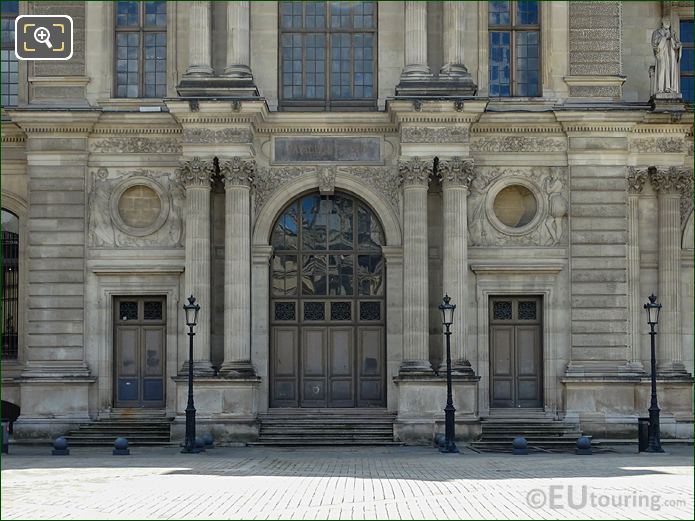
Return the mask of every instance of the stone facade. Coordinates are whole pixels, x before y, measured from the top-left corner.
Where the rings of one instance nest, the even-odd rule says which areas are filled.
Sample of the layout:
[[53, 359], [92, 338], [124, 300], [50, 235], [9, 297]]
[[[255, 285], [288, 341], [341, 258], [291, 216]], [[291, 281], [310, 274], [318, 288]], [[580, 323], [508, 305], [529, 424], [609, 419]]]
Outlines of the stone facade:
[[[20, 217], [20, 357], [2, 363], [3, 400], [21, 406], [14, 436], [44, 438], [63, 433], [76, 424], [116, 414], [114, 297], [165, 296], [163, 414], [174, 419], [173, 435], [182, 436], [187, 386], [188, 343], [181, 305], [193, 293], [202, 307], [195, 343], [196, 403], [199, 420], [225, 442], [256, 440], [259, 416], [268, 413], [271, 389], [271, 266], [274, 222], [290, 202], [311, 191], [328, 198], [341, 191], [365, 202], [381, 222], [385, 265], [385, 411], [396, 414], [395, 434], [406, 443], [427, 443], [442, 426], [446, 387], [442, 371], [443, 335], [437, 306], [446, 292], [457, 306], [452, 338], [458, 435], [471, 440], [493, 408], [491, 297], [540, 296], [541, 414], [578, 421], [585, 432], [599, 436], [635, 436], [637, 417], [645, 415], [649, 398], [649, 338], [642, 305], [653, 291], [664, 305], [657, 339], [662, 436], [692, 438], [693, 308], [693, 106], [675, 102], [657, 109], [649, 103], [649, 35], [662, 15], [685, 18], [693, 3], [621, 2], [544, 2], [541, 10], [542, 96], [535, 98], [488, 98], [487, 2], [379, 2], [377, 110], [342, 112], [278, 111], [278, 2], [170, 2], [167, 6], [167, 98], [154, 100], [116, 98], [113, 92], [113, 37], [114, 5], [107, 2], [21, 2], [20, 13], [68, 13], [75, 19], [75, 54], [71, 62], [20, 63], [20, 104], [2, 109], [2, 206]], [[638, 21], [642, 9], [649, 13], [650, 26]]]

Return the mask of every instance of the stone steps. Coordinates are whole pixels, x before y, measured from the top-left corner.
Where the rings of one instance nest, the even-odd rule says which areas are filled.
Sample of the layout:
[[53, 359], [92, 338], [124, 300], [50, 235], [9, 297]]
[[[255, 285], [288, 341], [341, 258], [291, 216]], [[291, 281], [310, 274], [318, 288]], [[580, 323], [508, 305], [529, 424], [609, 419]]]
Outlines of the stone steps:
[[71, 431], [65, 436], [70, 446], [111, 446], [117, 437], [126, 437], [130, 446], [145, 445], [167, 445], [171, 444], [170, 430], [171, 420], [161, 417], [147, 418], [143, 415], [132, 419], [117, 418], [98, 420], [87, 424], [81, 425], [76, 429]]

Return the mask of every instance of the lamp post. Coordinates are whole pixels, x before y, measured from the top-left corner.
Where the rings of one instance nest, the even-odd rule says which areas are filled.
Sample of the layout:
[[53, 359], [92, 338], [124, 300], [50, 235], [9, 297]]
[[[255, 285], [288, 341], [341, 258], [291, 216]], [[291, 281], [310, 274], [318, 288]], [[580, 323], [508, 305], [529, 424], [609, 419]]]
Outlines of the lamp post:
[[650, 327], [651, 347], [651, 403], [649, 409], [649, 414], [648, 445], [646, 452], [659, 453], [664, 452], [660, 442], [660, 421], [659, 417], [660, 411], [657, 400], [656, 377], [656, 363], [655, 340], [656, 333], [655, 327], [658, 323], [659, 313], [662, 305], [656, 302], [657, 297], [653, 294], [648, 297], [649, 301], [643, 306], [647, 313], [648, 323]]
[[453, 322], [453, 314], [456, 307], [454, 304], [450, 304], [450, 298], [448, 294], [444, 296], [443, 301], [439, 308], [442, 314], [442, 321], [445, 328], [446, 341], [447, 395], [447, 401], [445, 409], [445, 440], [444, 445], [440, 448], [440, 452], [447, 453], [457, 453], [459, 452], [455, 444], [455, 409], [453, 404], [452, 391], [451, 356], [450, 338], [451, 334], [450, 328]]
[[190, 328], [188, 333], [189, 339], [188, 381], [188, 399], [186, 411], [186, 422], [185, 439], [182, 453], [196, 453], [200, 452], [195, 443], [196, 433], [195, 418], [196, 410], [194, 406], [193, 391], [193, 346], [194, 328], [196, 325], [200, 306], [196, 304], [196, 300], [192, 295], [187, 299], [189, 303], [182, 305], [185, 312], [186, 325]]

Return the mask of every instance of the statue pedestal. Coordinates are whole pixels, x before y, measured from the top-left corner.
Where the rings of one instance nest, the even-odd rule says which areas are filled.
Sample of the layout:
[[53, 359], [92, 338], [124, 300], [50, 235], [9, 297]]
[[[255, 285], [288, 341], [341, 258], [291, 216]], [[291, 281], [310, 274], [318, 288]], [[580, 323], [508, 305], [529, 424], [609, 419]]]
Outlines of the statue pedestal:
[[683, 112], [686, 110], [685, 104], [683, 102], [681, 93], [669, 92], [671, 93], [664, 92], [653, 94], [650, 98], [650, 103], [652, 106], [652, 110], [656, 112], [674, 112], [678, 113]]

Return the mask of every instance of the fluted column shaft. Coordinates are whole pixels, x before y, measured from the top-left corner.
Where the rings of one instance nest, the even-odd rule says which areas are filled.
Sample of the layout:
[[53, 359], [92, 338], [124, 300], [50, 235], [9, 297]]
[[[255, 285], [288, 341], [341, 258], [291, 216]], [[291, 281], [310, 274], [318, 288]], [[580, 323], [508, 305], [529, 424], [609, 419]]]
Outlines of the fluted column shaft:
[[249, 27], [250, 9], [248, 1], [227, 1], [227, 65], [225, 69], [225, 75], [239, 77], [251, 77], [250, 60], [250, 32]]
[[671, 167], [650, 169], [650, 181], [658, 193], [658, 231], [659, 241], [658, 264], [658, 297], [662, 307], [659, 317], [658, 332], [658, 369], [660, 373], [683, 372], [682, 339], [680, 333], [680, 304], [679, 287], [681, 283], [680, 234], [680, 206], [681, 192], [687, 192], [687, 196], [692, 196], [692, 170]]
[[456, 73], [458, 68], [466, 71], [464, 64], [464, 12], [465, 2], [457, 1], [443, 1], [443, 63], [442, 72], [447, 73]]
[[468, 262], [467, 251], [467, 201], [470, 185], [474, 174], [472, 160], [463, 161], [459, 158], [446, 159], [439, 162], [439, 173], [441, 177], [443, 190], [443, 288], [457, 308], [453, 316], [454, 321], [451, 328], [452, 365], [456, 371], [470, 371], [470, 357], [466, 349], [465, 311], [467, 307]]
[[210, 292], [211, 276], [210, 239], [210, 203], [211, 181], [214, 170], [213, 161], [203, 161], [196, 157], [191, 160], [183, 162], [178, 174], [186, 189], [185, 216], [185, 296], [193, 295], [200, 306], [194, 346], [194, 370], [197, 375], [211, 374], [210, 347], [211, 318], [212, 313]]
[[427, 63], [427, 2], [421, 1], [406, 1], [405, 6], [405, 67], [403, 71], [403, 76], [426, 76], [430, 74], [430, 69]]
[[213, 74], [211, 55], [211, 5], [210, 1], [190, 1], [188, 21], [189, 23], [189, 64], [186, 71], [186, 75], [204, 76]]
[[642, 370], [641, 336], [640, 332], [643, 326], [642, 313], [643, 298], [640, 289], [640, 257], [639, 234], [639, 199], [646, 177], [646, 170], [631, 169], [628, 179], [628, 195], [627, 199], [628, 207], [628, 268], [627, 272], [628, 280], [628, 292], [630, 300], [630, 307], [629, 311], [630, 321], [629, 335], [631, 348], [628, 357], [631, 367]]
[[403, 182], [404, 206], [403, 273], [404, 360], [401, 369], [403, 371], [430, 371], [429, 350], [428, 277], [427, 232], [427, 195], [431, 163], [414, 158], [400, 164], [400, 170]]
[[231, 375], [254, 374], [254, 369], [251, 362], [251, 268], [250, 225], [250, 183], [255, 171], [255, 163], [251, 160], [243, 160], [237, 157], [230, 161], [221, 162], [220, 169], [225, 186], [225, 252], [224, 275], [224, 360], [221, 370], [222, 375]]

